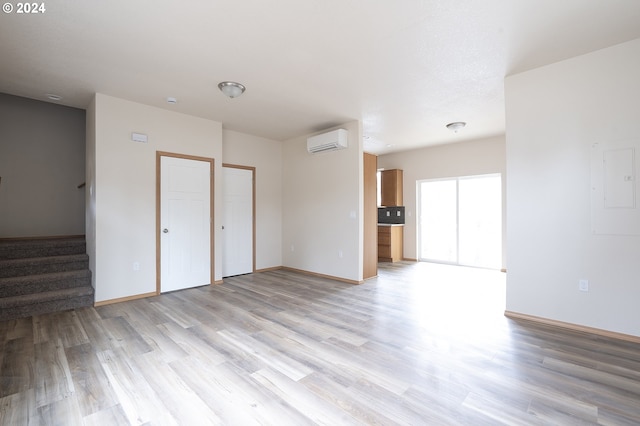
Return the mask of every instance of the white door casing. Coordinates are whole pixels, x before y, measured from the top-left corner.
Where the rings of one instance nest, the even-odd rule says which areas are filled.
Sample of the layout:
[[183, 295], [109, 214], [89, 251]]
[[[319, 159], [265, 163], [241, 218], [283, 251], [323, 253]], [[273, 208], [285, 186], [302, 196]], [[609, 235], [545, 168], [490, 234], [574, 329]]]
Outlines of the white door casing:
[[212, 284], [211, 221], [212, 161], [161, 155], [160, 160], [160, 217], [159, 221], [160, 257], [160, 279], [159, 292], [165, 292], [204, 285]]

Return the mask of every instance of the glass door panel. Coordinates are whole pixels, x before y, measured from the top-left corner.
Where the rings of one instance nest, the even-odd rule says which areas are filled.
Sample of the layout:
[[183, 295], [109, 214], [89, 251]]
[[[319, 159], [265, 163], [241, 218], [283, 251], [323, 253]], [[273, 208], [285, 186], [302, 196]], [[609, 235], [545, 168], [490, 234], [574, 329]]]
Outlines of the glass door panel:
[[458, 254], [457, 233], [457, 193], [455, 180], [441, 180], [435, 181], [420, 182], [420, 228], [421, 236], [420, 259], [441, 262], [456, 262]]
[[501, 265], [501, 250], [502, 240], [501, 236], [502, 224], [501, 193], [501, 181], [500, 176], [486, 176], [470, 178], [459, 178], [458, 183], [458, 202], [459, 256], [458, 262], [463, 265], [499, 269]]

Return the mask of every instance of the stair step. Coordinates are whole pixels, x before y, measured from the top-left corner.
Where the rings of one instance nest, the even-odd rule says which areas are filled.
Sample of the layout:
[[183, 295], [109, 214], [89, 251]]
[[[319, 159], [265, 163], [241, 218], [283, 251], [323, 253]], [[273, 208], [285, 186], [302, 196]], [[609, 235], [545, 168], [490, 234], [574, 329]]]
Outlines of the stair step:
[[33, 275], [27, 275], [12, 277], [0, 278], [0, 297], [9, 297], [44, 291], [49, 291], [80, 286], [91, 285], [91, 273], [88, 269]]
[[74, 255], [55, 256], [31, 258], [19, 259], [10, 259], [0, 260], [0, 278], [12, 277], [30, 275], [36, 275], [76, 270], [87, 269], [89, 259], [87, 254], [72, 254]]
[[65, 289], [43, 292], [19, 296], [0, 298], [0, 321], [30, 316], [39, 314], [62, 311], [72, 309], [93, 306], [94, 296], [94, 289], [90, 286], [83, 286]]
[[19, 306], [44, 302], [61, 301], [74, 297], [93, 295], [94, 291], [93, 287], [89, 286], [83, 286], [81, 287], [76, 287], [49, 291], [17, 296], [0, 298], [0, 309], [4, 309]]
[[0, 260], [6, 259], [35, 258], [49, 256], [56, 256], [78, 254], [86, 253], [86, 245], [84, 237], [67, 237], [69, 238], [32, 239], [14, 240], [12, 239], [0, 240]]
[[94, 303], [94, 290], [91, 284], [91, 272], [89, 268], [89, 258], [86, 252], [86, 243], [83, 237], [66, 237], [60, 238], [26, 239], [0, 239], [0, 321], [85, 307], [92, 307]]

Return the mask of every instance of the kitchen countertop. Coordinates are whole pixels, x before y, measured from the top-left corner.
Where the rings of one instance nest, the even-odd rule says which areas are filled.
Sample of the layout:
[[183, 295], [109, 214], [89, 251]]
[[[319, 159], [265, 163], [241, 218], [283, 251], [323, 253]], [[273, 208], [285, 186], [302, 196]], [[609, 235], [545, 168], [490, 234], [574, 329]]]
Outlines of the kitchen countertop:
[[382, 223], [378, 223], [378, 226], [404, 226], [404, 224], [394, 224]]

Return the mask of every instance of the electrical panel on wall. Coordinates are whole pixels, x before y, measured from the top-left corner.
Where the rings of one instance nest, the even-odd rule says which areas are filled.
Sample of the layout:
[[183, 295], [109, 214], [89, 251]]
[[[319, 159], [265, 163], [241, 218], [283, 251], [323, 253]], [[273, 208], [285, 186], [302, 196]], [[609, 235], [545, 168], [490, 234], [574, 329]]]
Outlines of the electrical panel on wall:
[[636, 180], [636, 168], [640, 161], [640, 140], [628, 140], [616, 142], [596, 143], [592, 145], [591, 160], [591, 208], [592, 228], [593, 234], [614, 235], [640, 235], [640, 212], [638, 208], [639, 190]]

